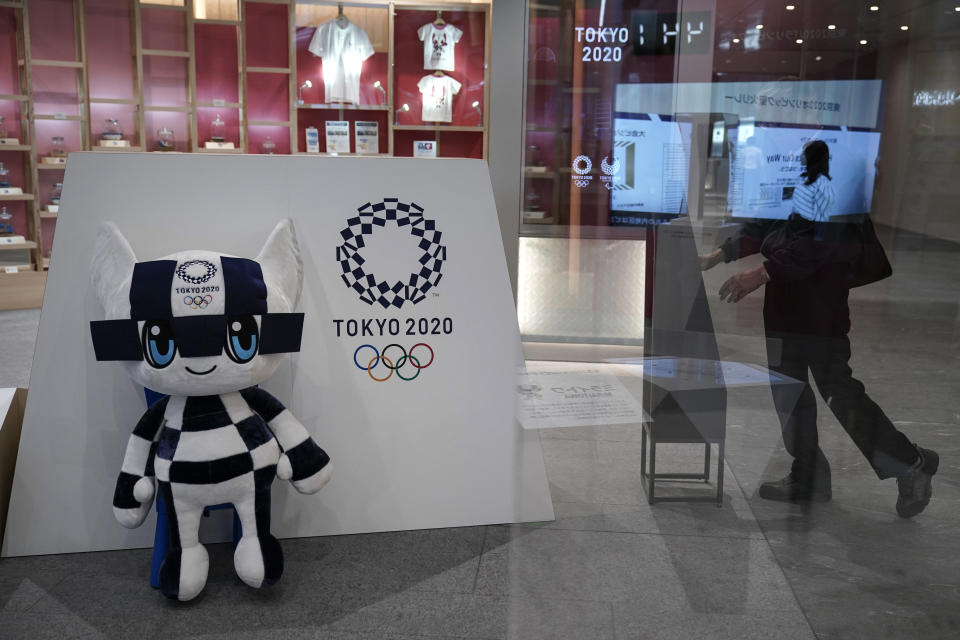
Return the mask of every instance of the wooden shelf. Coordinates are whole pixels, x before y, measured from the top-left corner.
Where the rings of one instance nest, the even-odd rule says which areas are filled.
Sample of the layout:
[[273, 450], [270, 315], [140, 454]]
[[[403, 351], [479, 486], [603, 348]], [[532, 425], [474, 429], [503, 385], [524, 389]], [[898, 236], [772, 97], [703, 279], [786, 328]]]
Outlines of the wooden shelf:
[[393, 130], [396, 131], [434, 131], [465, 132], [472, 132], [481, 133], [485, 130], [483, 126], [463, 126], [441, 125], [394, 125]]
[[188, 113], [192, 112], [192, 107], [188, 106], [170, 106], [148, 105], [143, 106], [144, 111], [173, 112], [179, 112]]
[[123, 147], [103, 147], [95, 145], [89, 150], [95, 152], [119, 153], [124, 152], [142, 152], [144, 148], [139, 146]]
[[237, 109], [241, 108], [241, 104], [237, 102], [224, 102], [221, 104], [216, 104], [212, 101], [199, 101], [196, 103], [197, 107], [210, 108]]
[[0, 201], [30, 201], [34, 200], [34, 196], [31, 194], [19, 194], [17, 195], [0, 195]]
[[156, 4], [139, 0], [138, 3], [141, 9], [151, 9], [186, 12], [186, 5], [180, 5]]
[[38, 170], [54, 170], [65, 171], [66, 167], [66, 163], [59, 164], [55, 164], [45, 163], [40, 160], [37, 164]]
[[65, 68], [84, 69], [84, 63], [79, 61], [53, 60], [49, 59], [32, 59], [30, 63], [32, 66], [53, 67]]
[[190, 52], [186, 51], [171, 50], [143, 49], [141, 53], [145, 56], [167, 57], [184, 58], [190, 58], [191, 56]]
[[236, 20], [195, 18], [193, 23], [197, 24], [224, 25], [227, 26], [237, 26], [240, 22]]
[[325, 103], [305, 103], [296, 105], [298, 109], [334, 110], [355, 111], [381, 111], [387, 112], [392, 109], [387, 105], [359, 105], [341, 104], [333, 103], [329, 104]]
[[80, 115], [52, 114], [34, 114], [34, 120], [47, 120], [70, 121], [85, 121], [85, 117]]
[[39, 213], [39, 217], [43, 219], [54, 219], [58, 218], [58, 213], [53, 213], [46, 211], [40, 211]]
[[11, 101], [26, 101], [30, 98], [26, 95], [20, 94], [0, 94], [0, 100]]
[[194, 153], [217, 154], [240, 154], [244, 153], [242, 149], [238, 148], [232, 149], [227, 148], [221, 149], [212, 149], [198, 148]]
[[290, 74], [292, 70], [288, 67], [259, 67], [250, 66], [245, 67], [246, 73], [259, 73], [282, 74]]
[[33, 148], [32, 145], [25, 145], [21, 144], [19, 145], [0, 145], [0, 151], [32, 151]]
[[111, 104], [132, 105], [136, 105], [139, 103], [136, 99], [114, 98], [90, 98], [89, 101], [92, 104]]
[[287, 121], [278, 121], [256, 120], [251, 120], [246, 123], [250, 126], [267, 126], [286, 127], [290, 127], [291, 123]]
[[24, 250], [33, 249], [37, 248], [37, 243], [32, 241], [27, 241], [23, 243], [10, 244], [6, 243], [0, 243], [0, 251], [11, 250]]

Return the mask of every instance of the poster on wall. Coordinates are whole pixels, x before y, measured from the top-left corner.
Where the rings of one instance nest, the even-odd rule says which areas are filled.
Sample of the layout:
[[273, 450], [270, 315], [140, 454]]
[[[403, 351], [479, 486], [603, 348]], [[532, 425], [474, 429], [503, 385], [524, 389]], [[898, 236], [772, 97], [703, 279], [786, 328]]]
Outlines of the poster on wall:
[[350, 153], [350, 125], [349, 121], [325, 121], [326, 147], [327, 153], [333, 154], [346, 153]]
[[[487, 166], [481, 160], [449, 159], [432, 164], [428, 173], [417, 159], [309, 156], [120, 154], [79, 154], [71, 160], [53, 266], [49, 274], [3, 551], [6, 556], [146, 547], [153, 543], [154, 514], [138, 529], [126, 529], [116, 523], [111, 502], [129, 436], [146, 408], [144, 394], [119, 363], [96, 362], [89, 322], [105, 318], [89, 279], [97, 231], [104, 220], [116, 223], [140, 262], [199, 247], [234, 256], [255, 256], [279, 219], [292, 217], [303, 260], [303, 292], [296, 310], [305, 314], [299, 353], [286, 355], [276, 373], [260, 385], [283, 403], [332, 459], [332, 480], [317, 494], [303, 497], [284, 481], [273, 485], [273, 531], [279, 538], [552, 520], [553, 511], [538, 437], [516, 424], [516, 372], [523, 358], [514, 303]], [[183, 287], [212, 288], [198, 304], [231, 304], [231, 290], [212, 290], [217, 273], [204, 264]], [[230, 521], [216, 520], [225, 526], [207, 532], [209, 541], [230, 539]], [[166, 303], [194, 304], [180, 296]]]
[[375, 121], [355, 121], [355, 145], [356, 153], [362, 155], [379, 154], [379, 146], [378, 123]]

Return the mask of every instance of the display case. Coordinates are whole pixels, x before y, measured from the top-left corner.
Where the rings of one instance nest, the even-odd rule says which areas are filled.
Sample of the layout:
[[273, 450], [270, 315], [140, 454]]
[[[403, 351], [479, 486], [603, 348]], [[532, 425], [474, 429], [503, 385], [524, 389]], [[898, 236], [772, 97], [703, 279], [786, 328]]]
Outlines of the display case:
[[[240, 153], [276, 154], [313, 153], [356, 155], [487, 158], [490, 10], [485, 2], [351, 2], [269, 0], [6, 0], [0, 3], [0, 35], [15, 46], [0, 48], [0, 131], [1, 158], [11, 189], [0, 188], [0, 204], [9, 218], [0, 221], [0, 265], [15, 270], [41, 270], [48, 264], [59, 208], [51, 196], [63, 182], [68, 154], [74, 151]], [[319, 26], [333, 23], [337, 29], [351, 28], [363, 46], [349, 51], [350, 61], [311, 46]], [[325, 85], [345, 67], [354, 71], [349, 92]], [[3, 241], [17, 235], [22, 241]]]

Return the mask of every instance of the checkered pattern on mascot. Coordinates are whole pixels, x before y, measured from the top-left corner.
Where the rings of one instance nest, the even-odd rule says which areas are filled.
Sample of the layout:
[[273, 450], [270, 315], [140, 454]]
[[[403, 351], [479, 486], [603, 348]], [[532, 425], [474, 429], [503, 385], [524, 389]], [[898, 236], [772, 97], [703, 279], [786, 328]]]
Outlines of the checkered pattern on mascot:
[[233, 556], [237, 576], [256, 589], [275, 583], [283, 571], [281, 544], [270, 533], [270, 487], [275, 476], [288, 481], [301, 493], [315, 493], [329, 480], [332, 468], [329, 458], [287, 408], [267, 392], [255, 386], [273, 375], [287, 352], [299, 351], [303, 314], [295, 313], [302, 286], [302, 261], [291, 220], [284, 220], [273, 230], [256, 261], [207, 251], [183, 251], [154, 261], [138, 262], [128, 242], [113, 223], [104, 224], [98, 236], [92, 268], [92, 285], [105, 310], [107, 319], [90, 323], [97, 360], [121, 360], [136, 383], [169, 396], [150, 407], [137, 424], [129, 440], [113, 500], [115, 516], [124, 527], [138, 527], [146, 518], [157, 490], [165, 497], [171, 545], [160, 570], [160, 588], [165, 595], [185, 602], [197, 596], [205, 585], [209, 566], [207, 550], [199, 543], [198, 530], [203, 507], [232, 502], [242, 525], [242, 536]]

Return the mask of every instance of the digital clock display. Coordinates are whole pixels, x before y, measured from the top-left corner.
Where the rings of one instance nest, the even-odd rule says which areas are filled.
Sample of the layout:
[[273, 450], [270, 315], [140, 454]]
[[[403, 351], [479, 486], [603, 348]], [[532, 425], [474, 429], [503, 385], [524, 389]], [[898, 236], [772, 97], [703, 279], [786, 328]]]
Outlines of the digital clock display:
[[643, 55], [703, 54], [708, 52], [711, 39], [712, 11], [701, 11], [678, 13], [666, 13], [654, 11], [632, 11], [631, 32], [634, 55]]

